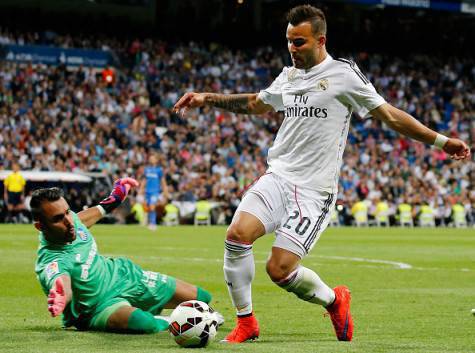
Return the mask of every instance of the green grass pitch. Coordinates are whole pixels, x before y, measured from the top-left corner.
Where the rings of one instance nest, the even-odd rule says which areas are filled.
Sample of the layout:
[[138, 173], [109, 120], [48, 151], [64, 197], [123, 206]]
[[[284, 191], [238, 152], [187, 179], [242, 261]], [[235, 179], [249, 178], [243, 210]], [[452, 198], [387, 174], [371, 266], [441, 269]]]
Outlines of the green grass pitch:
[[[321, 307], [303, 302], [274, 285], [265, 274], [265, 264], [273, 239], [269, 234], [255, 243], [256, 273], [253, 288], [254, 309], [261, 326], [261, 338], [256, 342], [230, 346], [214, 341], [206, 350], [218, 352], [412, 352], [475, 352], [475, 317], [470, 312], [475, 306], [475, 229], [381, 229], [329, 228], [303, 263], [318, 273], [330, 285], [347, 284], [352, 292], [352, 308], [355, 324], [354, 342], [336, 342], [329, 317], [325, 318]], [[46, 308], [46, 298], [42, 293], [33, 271], [38, 242], [36, 233], [32, 226], [1, 225], [0, 230], [0, 352], [121, 352], [183, 352], [166, 333], [151, 335], [125, 335], [61, 330], [60, 320], [50, 318]], [[162, 272], [202, 286], [214, 294], [212, 306], [223, 314], [227, 321], [218, 333], [218, 341], [234, 326], [234, 314], [223, 278], [222, 267], [224, 227], [162, 227], [155, 233], [136, 226], [99, 226], [92, 229], [101, 253], [112, 256], [128, 256], [146, 269]]]

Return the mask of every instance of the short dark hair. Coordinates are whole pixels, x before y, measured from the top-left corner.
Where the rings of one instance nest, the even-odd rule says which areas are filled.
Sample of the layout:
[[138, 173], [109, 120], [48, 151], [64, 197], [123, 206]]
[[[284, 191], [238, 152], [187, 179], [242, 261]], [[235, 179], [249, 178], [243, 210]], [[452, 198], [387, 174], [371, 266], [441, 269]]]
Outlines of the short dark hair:
[[41, 208], [41, 204], [45, 201], [53, 202], [59, 200], [64, 195], [62, 190], [56, 187], [49, 188], [44, 188], [35, 190], [32, 195], [30, 202], [30, 206], [32, 215], [34, 220], [39, 220], [42, 214]]
[[311, 24], [313, 34], [321, 33], [326, 35], [326, 19], [324, 14], [322, 10], [313, 6], [306, 4], [308, 5], [300, 5], [293, 8], [288, 11], [287, 16], [287, 20], [291, 25], [295, 26], [303, 22], [310, 22]]

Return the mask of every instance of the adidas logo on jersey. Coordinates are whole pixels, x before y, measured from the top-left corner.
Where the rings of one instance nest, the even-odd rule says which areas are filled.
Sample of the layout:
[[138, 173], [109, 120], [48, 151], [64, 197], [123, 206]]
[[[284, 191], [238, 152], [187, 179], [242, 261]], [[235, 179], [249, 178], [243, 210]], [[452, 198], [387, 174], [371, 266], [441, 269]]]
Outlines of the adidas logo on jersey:
[[298, 71], [296, 68], [291, 68], [293, 69], [289, 70], [288, 75], [287, 74], [288, 80], [289, 82], [294, 80]]

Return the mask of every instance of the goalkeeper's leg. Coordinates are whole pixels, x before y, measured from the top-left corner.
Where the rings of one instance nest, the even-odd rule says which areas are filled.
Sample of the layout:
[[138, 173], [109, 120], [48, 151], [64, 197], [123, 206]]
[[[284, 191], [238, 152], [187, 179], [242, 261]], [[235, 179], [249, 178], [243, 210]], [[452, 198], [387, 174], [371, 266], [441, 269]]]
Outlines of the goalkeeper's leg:
[[[212, 301], [212, 296], [209, 292], [202, 288], [183, 281], [176, 278], [176, 287], [175, 292], [173, 296], [164, 308], [174, 308], [184, 301], [192, 300], [196, 300], [204, 302], [208, 304]], [[224, 323], [224, 317], [218, 312], [214, 310], [214, 315], [219, 327]], [[166, 320], [167, 320], [167, 317], [159, 317]]]
[[165, 330], [168, 328], [168, 322], [165, 320], [160, 318], [156, 318], [150, 313], [130, 305], [128, 301], [123, 300], [109, 306], [103, 310], [91, 320], [89, 328], [92, 330], [114, 332], [141, 333], [152, 333]]
[[131, 306], [122, 306], [113, 313], [107, 320], [106, 331], [119, 332], [142, 333], [153, 333], [166, 330], [168, 327], [168, 321], [162, 318], [156, 318], [150, 313]]

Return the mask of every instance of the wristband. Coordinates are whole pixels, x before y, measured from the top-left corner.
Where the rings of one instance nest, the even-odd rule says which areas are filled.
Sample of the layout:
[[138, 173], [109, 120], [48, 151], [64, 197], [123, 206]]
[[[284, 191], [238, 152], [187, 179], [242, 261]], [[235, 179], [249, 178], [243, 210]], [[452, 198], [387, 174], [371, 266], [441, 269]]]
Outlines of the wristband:
[[104, 216], [105, 216], [107, 212], [106, 211], [101, 205], [98, 205], [96, 206], [99, 211], [103, 217]]
[[437, 134], [436, 138], [433, 145], [441, 149], [443, 149], [444, 145], [446, 144], [449, 139], [449, 138], [441, 134]]
[[121, 205], [122, 201], [119, 197], [119, 196], [111, 194], [110, 196], [100, 202], [98, 206], [99, 206], [104, 210], [105, 214], [111, 213], [116, 208]]

